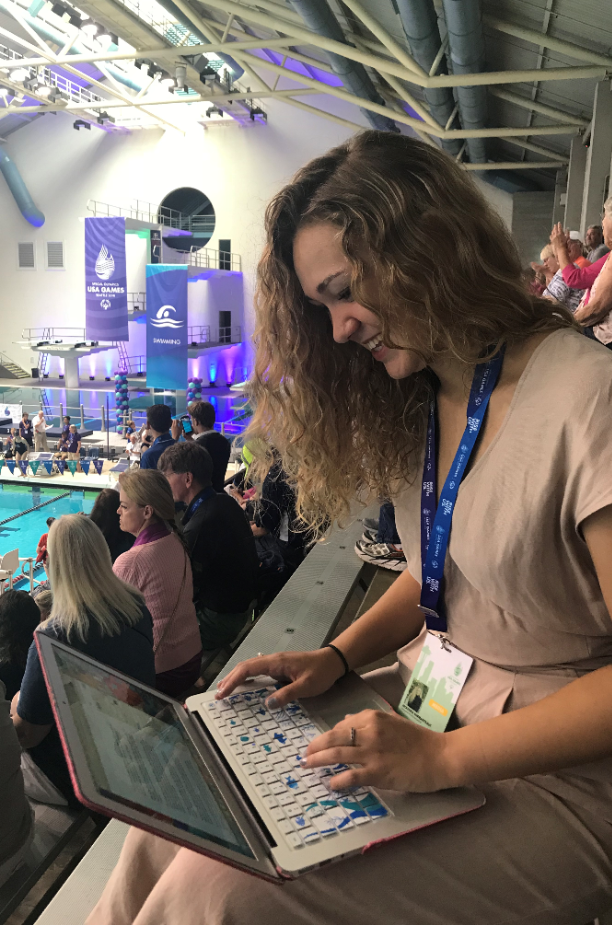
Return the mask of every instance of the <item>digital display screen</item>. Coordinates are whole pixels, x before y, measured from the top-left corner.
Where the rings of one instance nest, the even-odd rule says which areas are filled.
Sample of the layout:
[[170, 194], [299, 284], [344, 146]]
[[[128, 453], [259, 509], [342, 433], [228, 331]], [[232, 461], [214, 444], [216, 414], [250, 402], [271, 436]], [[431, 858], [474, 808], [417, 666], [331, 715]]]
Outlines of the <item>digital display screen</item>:
[[194, 834], [250, 858], [256, 858], [236, 822], [227, 803], [179, 719], [173, 706], [133, 682], [129, 683], [82, 659], [76, 654], [55, 648], [55, 655], [65, 688], [68, 702], [94, 785], [100, 794], [143, 812], [178, 829]]

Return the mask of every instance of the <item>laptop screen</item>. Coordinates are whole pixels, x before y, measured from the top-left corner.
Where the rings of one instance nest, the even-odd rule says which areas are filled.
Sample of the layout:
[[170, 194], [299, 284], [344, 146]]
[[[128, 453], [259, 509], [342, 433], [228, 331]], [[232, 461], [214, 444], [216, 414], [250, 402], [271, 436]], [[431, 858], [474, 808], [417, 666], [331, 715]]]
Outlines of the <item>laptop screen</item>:
[[147, 813], [153, 819], [157, 819], [251, 858], [255, 856], [237, 825], [223, 796], [177, 715], [176, 707], [138, 684], [113, 675], [111, 671], [80, 658], [78, 653], [55, 647], [55, 655], [68, 703], [94, 785], [101, 795]]

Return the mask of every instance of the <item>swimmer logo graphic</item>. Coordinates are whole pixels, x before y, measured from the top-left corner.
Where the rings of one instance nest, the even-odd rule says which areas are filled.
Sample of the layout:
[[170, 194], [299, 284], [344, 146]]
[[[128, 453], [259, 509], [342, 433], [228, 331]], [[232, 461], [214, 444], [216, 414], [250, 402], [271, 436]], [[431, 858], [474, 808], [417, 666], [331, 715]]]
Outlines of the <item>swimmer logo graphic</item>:
[[187, 367], [188, 346], [187, 329], [187, 288], [188, 270], [187, 266], [153, 264], [147, 266], [146, 272], [147, 352], [147, 384], [148, 388], [184, 389], [188, 374]]
[[114, 217], [87, 217], [85, 223], [86, 326], [86, 339], [102, 341], [125, 341], [129, 340], [125, 246], [125, 219]]
[[115, 262], [113, 257], [104, 244], [100, 250], [98, 257], [95, 264], [95, 271], [100, 280], [108, 280], [113, 276], [115, 269]]
[[163, 305], [156, 313], [155, 318], [151, 319], [151, 325], [157, 328], [164, 328], [179, 329], [184, 327], [185, 322], [172, 317], [169, 312], [177, 313], [173, 305]]

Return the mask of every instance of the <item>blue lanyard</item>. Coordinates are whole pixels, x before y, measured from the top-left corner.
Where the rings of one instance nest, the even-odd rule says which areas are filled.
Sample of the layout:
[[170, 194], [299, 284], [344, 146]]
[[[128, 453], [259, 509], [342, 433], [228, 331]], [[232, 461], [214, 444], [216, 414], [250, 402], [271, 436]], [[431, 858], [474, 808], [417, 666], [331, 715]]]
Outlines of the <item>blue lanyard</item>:
[[440, 501], [436, 511], [436, 488], [437, 480], [435, 399], [430, 404], [421, 497], [421, 532], [422, 584], [420, 608], [426, 615], [427, 630], [442, 633], [447, 632], [447, 621], [441, 606], [441, 589], [454, 509], [462, 479], [476, 443], [491, 395], [497, 383], [502, 366], [504, 353], [503, 348], [490, 362], [478, 365], [475, 370], [467, 410], [467, 425], [440, 496]]
[[199, 498], [190, 505], [185, 514], [182, 523], [184, 526], [190, 520], [202, 503], [215, 495], [216, 493], [213, 487], [209, 485], [208, 489], [204, 489]]

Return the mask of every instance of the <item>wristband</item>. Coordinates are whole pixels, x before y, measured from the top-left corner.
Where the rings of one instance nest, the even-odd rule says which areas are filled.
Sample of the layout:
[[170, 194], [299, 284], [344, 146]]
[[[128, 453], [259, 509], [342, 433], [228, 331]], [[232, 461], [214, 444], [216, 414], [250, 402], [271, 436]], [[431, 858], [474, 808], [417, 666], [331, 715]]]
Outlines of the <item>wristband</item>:
[[344, 667], [344, 673], [343, 677], [345, 677], [351, 670], [345, 657], [343, 653], [335, 645], [331, 644], [327, 644], [322, 648], [329, 648], [333, 650], [338, 656], [342, 662]]

